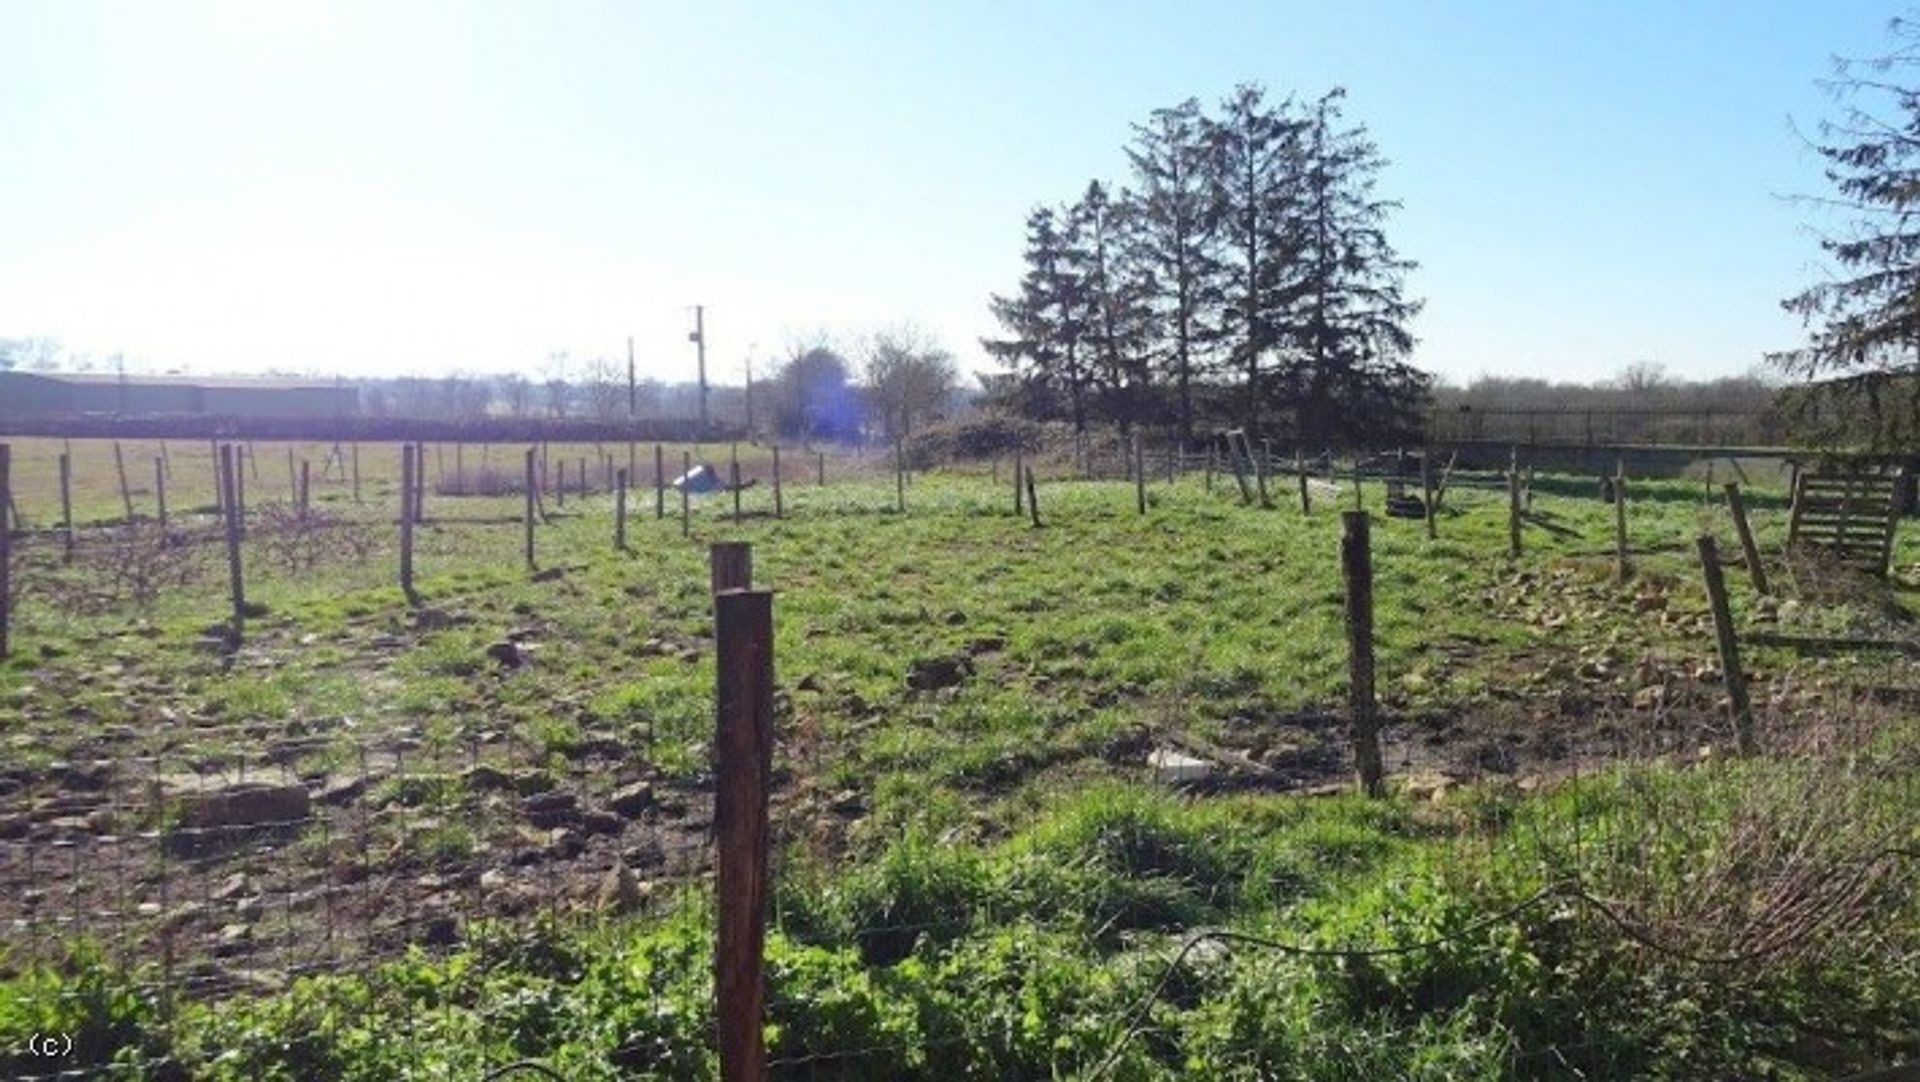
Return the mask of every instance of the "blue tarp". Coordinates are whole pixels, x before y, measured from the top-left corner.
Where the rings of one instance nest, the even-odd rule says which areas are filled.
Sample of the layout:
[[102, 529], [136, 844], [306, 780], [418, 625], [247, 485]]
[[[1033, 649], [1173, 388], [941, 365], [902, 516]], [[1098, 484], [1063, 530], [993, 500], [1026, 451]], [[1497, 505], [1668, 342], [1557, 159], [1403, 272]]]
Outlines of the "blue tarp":
[[703, 463], [694, 467], [671, 483], [674, 489], [683, 490], [691, 494], [701, 494], [719, 491], [724, 488], [717, 472], [709, 465]]

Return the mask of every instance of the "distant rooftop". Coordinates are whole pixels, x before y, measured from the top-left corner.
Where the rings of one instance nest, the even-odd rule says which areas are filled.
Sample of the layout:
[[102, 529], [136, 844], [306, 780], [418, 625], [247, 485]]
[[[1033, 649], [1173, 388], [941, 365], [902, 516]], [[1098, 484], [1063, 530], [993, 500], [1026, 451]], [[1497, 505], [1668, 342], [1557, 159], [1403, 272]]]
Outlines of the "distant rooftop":
[[174, 374], [161, 375], [128, 373], [124, 376], [111, 372], [18, 371], [13, 374], [42, 378], [71, 384], [117, 385], [123, 382], [128, 386], [191, 386], [227, 389], [327, 389], [345, 385], [323, 379], [184, 375]]

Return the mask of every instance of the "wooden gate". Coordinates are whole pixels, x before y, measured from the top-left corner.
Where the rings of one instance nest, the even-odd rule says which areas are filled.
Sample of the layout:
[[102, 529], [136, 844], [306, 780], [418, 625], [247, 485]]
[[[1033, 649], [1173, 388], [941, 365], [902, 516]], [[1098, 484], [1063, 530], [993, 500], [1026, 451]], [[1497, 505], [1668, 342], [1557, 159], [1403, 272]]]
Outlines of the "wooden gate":
[[1905, 488], [1901, 474], [1821, 472], [1799, 474], [1795, 481], [1787, 544], [1790, 549], [1802, 545], [1823, 548], [1843, 562], [1879, 575], [1887, 572]]

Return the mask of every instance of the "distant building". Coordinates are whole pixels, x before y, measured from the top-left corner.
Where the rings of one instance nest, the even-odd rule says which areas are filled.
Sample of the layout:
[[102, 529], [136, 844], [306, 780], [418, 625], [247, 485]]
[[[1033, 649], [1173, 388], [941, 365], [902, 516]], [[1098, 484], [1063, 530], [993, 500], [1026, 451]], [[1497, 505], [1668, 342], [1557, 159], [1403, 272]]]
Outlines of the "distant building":
[[0, 371], [0, 416], [149, 415], [194, 415], [268, 417], [341, 417], [359, 414], [359, 392], [353, 385], [296, 380], [5, 371]]

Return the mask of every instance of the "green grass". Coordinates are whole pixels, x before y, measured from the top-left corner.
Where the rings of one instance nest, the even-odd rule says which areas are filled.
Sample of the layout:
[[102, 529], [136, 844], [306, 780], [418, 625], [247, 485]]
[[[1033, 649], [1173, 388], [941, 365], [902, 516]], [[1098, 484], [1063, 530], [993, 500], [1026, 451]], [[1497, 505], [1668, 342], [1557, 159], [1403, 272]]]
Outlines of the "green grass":
[[[1013, 515], [1005, 488], [966, 473], [916, 476], [899, 514], [890, 478], [812, 486], [810, 472], [776, 522], [765, 484], [746, 494], [747, 520], [729, 522], [725, 497], [696, 501], [690, 540], [639, 498], [626, 555], [613, 552], [609, 497], [587, 497], [538, 530], [539, 564], [564, 573], [538, 581], [522, 566], [517, 525], [431, 524], [419, 534], [417, 589], [439, 621], [411, 616], [395, 582], [396, 529], [327, 492], [370, 538], [366, 559], [331, 552], [310, 572], [273, 566], [259, 537], [247, 542], [248, 596], [264, 608], [231, 659], [198, 641], [228, 611], [219, 563], [145, 610], [64, 603], [75, 577], [46, 537], [23, 544], [14, 659], [0, 664], [0, 734], [22, 767], [98, 756], [261, 757], [276, 738], [315, 738], [306, 766], [350, 769], [360, 749], [404, 738], [420, 772], [370, 793], [436, 820], [404, 844], [426, 866], [486, 860], [490, 833], [456, 774], [472, 756], [544, 770], [556, 785], [603, 790], [609, 780], [573, 755], [612, 740], [668, 800], [697, 797], [709, 768], [714, 676], [704, 542], [751, 540], [756, 582], [776, 590], [778, 851], [770, 1043], [792, 1078], [1075, 1078], [1104, 1058], [1183, 934], [1214, 925], [1319, 946], [1443, 939], [1571, 871], [1683, 935], [1689, 901], [1751, 902], [1727, 853], [1768, 853], [1756, 837], [1833, 839], [1835, 822], [1790, 812], [1830, 802], [1861, 837], [1896, 837], [1916, 821], [1912, 795], [1886, 780], [1911, 766], [1910, 735], [1859, 752], [1841, 775], [1798, 771], [1795, 751], [1728, 767], [1692, 536], [1709, 528], [1735, 552], [1725, 511], [1690, 481], [1635, 485], [1633, 580], [1612, 581], [1612, 512], [1581, 478], [1541, 478], [1521, 560], [1507, 560], [1503, 494], [1460, 489], [1431, 541], [1417, 521], [1373, 520], [1379, 689], [1398, 746], [1472, 775], [1488, 742], [1519, 748], [1518, 778], [1382, 802], [1282, 794], [1175, 798], [1146, 781], [1145, 753], [1175, 734], [1233, 749], [1277, 769], [1296, 788], [1344, 780], [1346, 667], [1336, 508], [1242, 508], [1224, 484], [1158, 484], [1143, 518], [1127, 484], [1042, 482], [1040, 529]], [[1831, 956], [1742, 975], [1657, 961], [1589, 911], [1548, 905], [1467, 935], [1457, 948], [1345, 963], [1244, 948], [1201, 952], [1126, 1045], [1113, 1078], [1565, 1077], [1563, 1061], [1595, 1077], [1807, 1077], [1918, 1053], [1912, 900], [1894, 892], [1874, 902], [1875, 944], [1841, 935]], [[141, 1047], [179, 1057], [208, 1079], [478, 1077], [483, 1063], [537, 1055], [570, 1078], [710, 1076], [709, 901], [683, 885], [641, 917], [602, 926], [468, 928], [454, 953], [299, 984], [282, 994], [191, 1006], [169, 1027], [98, 958], [0, 980], [0, 1039], [59, 1024], [89, 1027], [93, 1063]], [[1885, 585], [1772, 563], [1784, 604], [1768, 615], [1736, 566], [1728, 568], [1737, 622], [1811, 634], [1907, 635], [1920, 578], [1920, 540], [1905, 530]], [[1863, 687], [1912, 686], [1910, 661], [1748, 650], [1766, 725], [1849, 718]], [[1552, 743], [1583, 744], [1609, 727], [1668, 760], [1573, 781]], [[1781, 492], [1763, 486], [1749, 497], [1763, 549], [1778, 554], [1786, 516]], [[958, 655], [971, 669], [950, 689], [911, 690], [913, 665]], [[447, 500], [429, 513], [511, 516], [518, 500]], [[512, 633], [528, 645], [526, 665], [504, 669], [485, 649]], [[94, 488], [88, 506], [108, 518], [119, 498]], [[44, 486], [26, 489], [29, 519], [43, 520]], [[388, 477], [368, 477], [368, 498], [392, 499]]]

